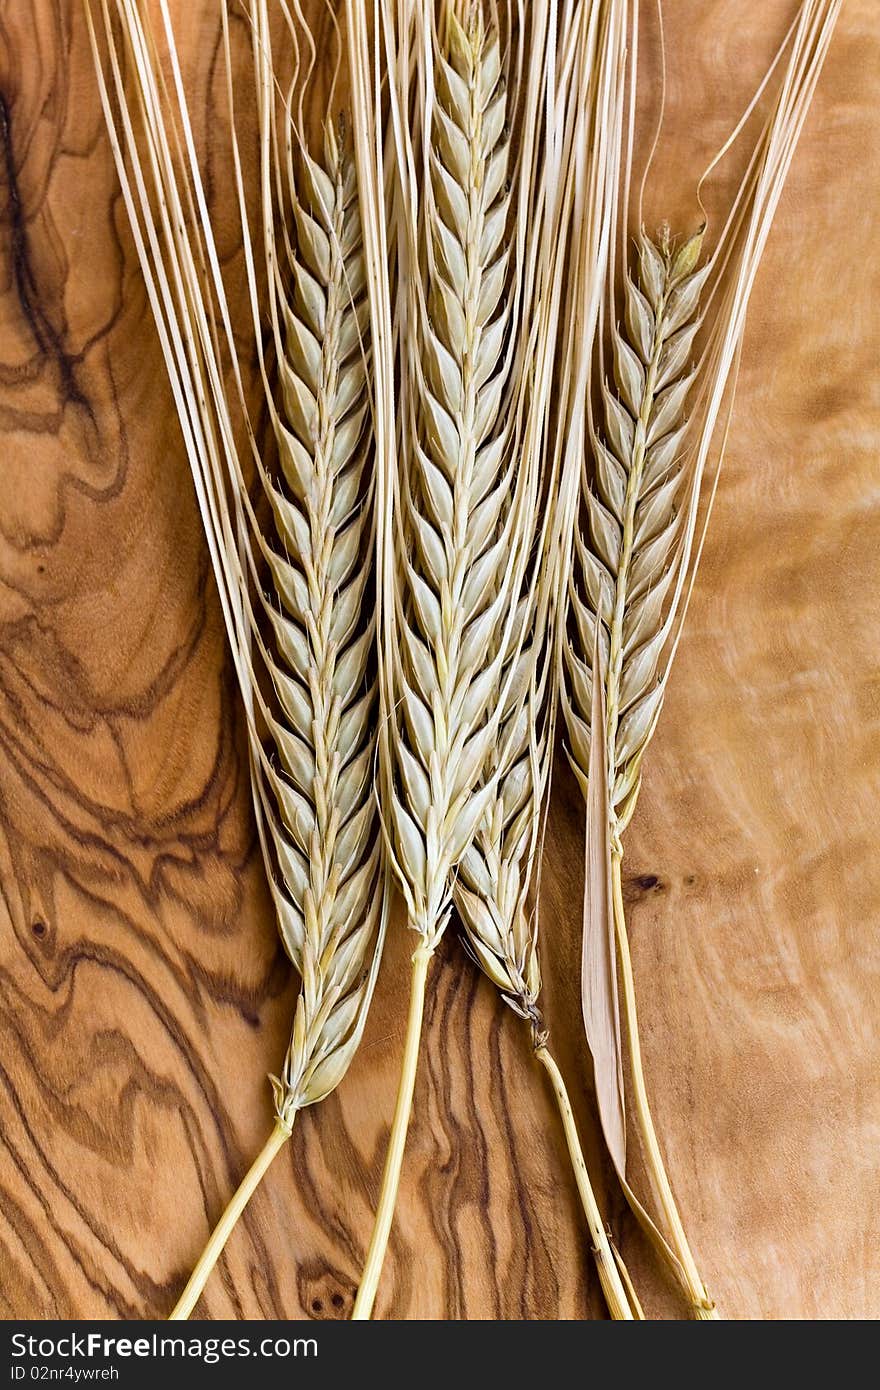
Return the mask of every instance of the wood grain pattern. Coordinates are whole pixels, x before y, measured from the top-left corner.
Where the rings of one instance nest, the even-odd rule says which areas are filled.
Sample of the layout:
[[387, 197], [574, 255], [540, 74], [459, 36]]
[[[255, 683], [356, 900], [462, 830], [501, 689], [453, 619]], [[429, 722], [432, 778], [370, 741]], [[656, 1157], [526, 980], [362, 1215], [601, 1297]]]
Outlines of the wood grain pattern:
[[[220, 1208], [272, 1123], [267, 1075], [282, 1058], [294, 987], [276, 936], [251, 819], [244, 745], [218, 609], [170, 398], [108, 152], [76, 0], [0, 1], [0, 887], [0, 1312], [3, 1316], [160, 1317], [167, 1313]], [[880, 117], [871, 89], [880, 56], [872, 0], [848, 0], [756, 288], [732, 437], [702, 572], [628, 847], [627, 886], [649, 1082], [673, 1180], [702, 1271], [728, 1317], [875, 1317], [880, 1306], [878, 1154], [878, 726], [880, 722], [878, 280], [874, 230], [880, 217]], [[435, 967], [401, 1205], [377, 1312], [391, 1317], [564, 1318], [602, 1316], [551, 1098], [518, 1024], [450, 939]], [[347, 1317], [370, 1225], [399, 1063], [409, 941], [394, 931], [363, 1048], [338, 1094], [304, 1117], [237, 1231], [201, 1305], [206, 1317]], [[693, 220], [693, 173], [721, 141], [788, 20], [792, 3], [667, 0], [669, 93], [660, 161], [649, 185], [649, 216]], [[582, 812], [572, 781], [559, 770], [544, 880], [546, 1013], [595, 1155], [574, 969]], [[217, 24], [213, 0], [176, 5], [215, 200], [222, 200], [222, 128], [209, 132]], [[651, 1314], [681, 1316], [612, 1189], [612, 1219]], [[239, 249], [227, 217], [220, 249], [234, 277]], [[736, 153], [712, 188], [720, 208], [738, 166]]]

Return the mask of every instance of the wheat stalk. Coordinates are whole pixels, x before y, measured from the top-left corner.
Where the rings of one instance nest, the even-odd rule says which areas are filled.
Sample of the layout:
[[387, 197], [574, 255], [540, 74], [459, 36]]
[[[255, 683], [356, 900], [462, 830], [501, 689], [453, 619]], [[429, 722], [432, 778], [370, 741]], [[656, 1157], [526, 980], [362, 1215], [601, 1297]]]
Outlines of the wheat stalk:
[[[624, 326], [612, 327], [616, 392], [604, 382], [604, 437], [591, 435], [596, 490], [585, 468], [581, 477], [590, 538], [576, 537], [570, 594], [574, 631], [564, 648], [565, 714], [572, 762], [588, 803], [588, 846], [594, 871], [585, 894], [584, 1018], [596, 1068], [603, 1129], [627, 1198], [689, 1297], [694, 1317], [711, 1320], [718, 1316], [693, 1259], [669, 1183], [649, 1108], [641, 1059], [635, 994], [622, 895], [622, 836], [637, 804], [644, 753], [655, 731], [695, 577], [715, 490], [712, 485], [699, 539], [696, 527], [708, 459], [725, 396], [736, 375], [749, 298], [766, 238], [840, 8], [840, 0], [803, 0], [798, 16], [749, 108], [704, 178], [740, 132], [786, 47], [789, 55], [777, 96], [710, 263], [697, 271], [703, 230], [675, 250], [665, 230], [656, 242], [640, 233], [638, 277], [626, 276]], [[626, 1183], [625, 1120], [615, 954], [622, 988], [635, 1112], [649, 1174], [656, 1190], [670, 1239], [662, 1235]], [[707, 340], [695, 374], [688, 370], [694, 337], [702, 326]], [[697, 415], [689, 428], [683, 412], [696, 374]], [[605, 957], [605, 969], [590, 974], [588, 955]], [[699, 297], [712, 276], [704, 310], [698, 315]]]
[[514, 1012], [528, 1024], [535, 1056], [548, 1073], [559, 1109], [573, 1171], [593, 1244], [593, 1253], [603, 1291], [613, 1319], [626, 1320], [643, 1316], [623, 1261], [611, 1243], [593, 1189], [564, 1079], [550, 1050], [539, 1004], [541, 988], [537, 907], [529, 908], [553, 756], [556, 692], [553, 676], [553, 635], [546, 611], [537, 613], [526, 644], [517, 659], [518, 670], [508, 684], [508, 701], [497, 737], [500, 751], [489, 760], [487, 780], [495, 787], [473, 843], [460, 861], [454, 885], [454, 902], [463, 926], [468, 950]]
[[[278, 381], [269, 378], [260, 343], [263, 322], [237, 145], [232, 141], [233, 172], [241, 213], [255, 336], [281, 473], [275, 478], [254, 441], [235, 358], [236, 348], [195, 154], [167, 6], [161, 3], [172, 67], [173, 99], [157, 65], [154, 37], [135, 4], [120, 0], [117, 10], [134, 67], [144, 123], [141, 146], [129, 111], [107, 3], [102, 6], [113, 83], [132, 172], [129, 176], [88, 9], [99, 80], [122, 186], [175, 394], [245, 705], [259, 829], [282, 939], [302, 982], [281, 1079], [273, 1078], [277, 1125], [219, 1222], [171, 1317], [187, 1318], [240, 1213], [269, 1164], [290, 1134], [297, 1111], [324, 1098], [341, 1081], [360, 1039], [378, 967], [385, 920], [381, 848], [371, 776], [375, 751], [376, 687], [371, 589], [373, 457], [363, 346], [367, 314], [354, 163], [331, 124], [326, 127], [322, 163], [308, 154], [287, 104], [279, 135], [266, 2], [257, 0], [251, 12], [260, 128], [263, 241]], [[257, 477], [269, 506], [270, 524], [261, 523], [249, 495], [235, 441], [235, 410], [244, 411]], [[289, 205], [295, 226], [294, 245], [283, 228], [284, 262], [277, 253], [277, 219]], [[230, 116], [234, 115], [229, 29], [222, 13]], [[224, 382], [224, 348], [232, 357], [235, 386], [229, 393]], [[263, 696], [259, 668], [266, 670], [275, 699]], [[274, 756], [263, 748], [257, 717], [270, 735]], [[273, 637], [263, 640], [260, 610]], [[153, 198], [144, 171], [153, 174]]]
[[[578, 640], [565, 643], [566, 678], [562, 702], [569, 739], [571, 763], [588, 799], [592, 758], [602, 761], [613, 890], [612, 909], [616, 917], [620, 882], [621, 836], [632, 816], [638, 794], [643, 756], [657, 723], [666, 683], [655, 678], [674, 620], [675, 546], [681, 535], [687, 398], [694, 381], [690, 358], [699, 322], [699, 299], [709, 268], [696, 269], [704, 234], [700, 231], [676, 251], [664, 229], [656, 243], [640, 232], [638, 275], [625, 274], [625, 322], [612, 328], [616, 392], [603, 384], [604, 433], [592, 439], [596, 490], [584, 479], [590, 543], [577, 533], [569, 596]], [[637, 1037], [630, 1029], [635, 1098], [664, 1214], [673, 1236], [676, 1273], [680, 1270], [695, 1309], [710, 1316], [713, 1306], [696, 1269], [661, 1158], [642, 1082]], [[625, 1170], [625, 1109], [621, 1068], [616, 1067], [612, 1088], [596, 1077], [603, 1124], [618, 1170]], [[598, 1050], [600, 1025], [588, 1007], [585, 993], [585, 1020], [594, 1054]], [[599, 864], [587, 889], [593, 892], [603, 871]], [[613, 977], [613, 935], [608, 956]], [[607, 921], [608, 903], [597, 910]]]
[[[388, 772], [385, 810], [391, 859], [417, 940], [402, 1074], [374, 1229], [353, 1317], [369, 1318], [390, 1230], [411, 1107], [428, 965], [450, 917], [452, 872], [465, 854], [493, 791], [481, 778], [504, 704], [504, 665], [535, 519], [535, 452], [526, 445], [519, 468], [517, 443], [524, 437], [520, 396], [530, 328], [521, 315], [535, 272], [523, 232], [512, 224], [530, 199], [541, 81], [531, 76], [521, 105], [509, 102], [500, 31], [478, 3], [444, 8], [439, 35], [425, 5], [417, 45], [419, 110], [414, 125], [426, 151], [423, 188], [417, 190], [410, 177], [418, 135], [398, 132], [398, 168], [407, 220], [398, 240], [407, 266], [401, 315], [402, 461], [387, 484], [391, 509], [383, 599], [388, 627], [384, 705], [388, 715]], [[521, 150], [517, 169], [512, 166], [507, 120], [521, 122]], [[541, 20], [529, 29], [540, 39], [545, 25]], [[399, 109], [410, 109], [407, 92]]]

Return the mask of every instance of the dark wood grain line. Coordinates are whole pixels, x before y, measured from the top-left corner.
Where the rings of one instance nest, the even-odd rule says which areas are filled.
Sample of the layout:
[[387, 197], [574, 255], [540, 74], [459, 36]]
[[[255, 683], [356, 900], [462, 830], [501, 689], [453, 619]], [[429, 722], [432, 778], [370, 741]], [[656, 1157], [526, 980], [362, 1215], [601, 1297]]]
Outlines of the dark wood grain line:
[[19, 192], [12, 128], [12, 114], [6, 96], [0, 90], [0, 147], [7, 191], [7, 217], [11, 238], [11, 253], [14, 281], [22, 312], [33, 335], [38, 351], [57, 366], [62, 402], [83, 407], [94, 424], [94, 413], [76, 378], [76, 361], [64, 346], [63, 337], [53, 325], [41, 300], [39, 288], [31, 260], [27, 228]]

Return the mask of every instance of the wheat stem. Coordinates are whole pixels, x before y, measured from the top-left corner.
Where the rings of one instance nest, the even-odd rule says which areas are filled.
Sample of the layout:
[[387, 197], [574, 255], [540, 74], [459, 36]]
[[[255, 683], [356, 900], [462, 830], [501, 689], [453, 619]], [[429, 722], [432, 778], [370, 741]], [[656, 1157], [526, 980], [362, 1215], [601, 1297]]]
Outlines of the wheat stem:
[[[368, 1318], [390, 1227], [412, 1095], [427, 964], [450, 919], [453, 874], [469, 847], [494, 787], [481, 781], [506, 699], [503, 669], [536, 522], [537, 464], [533, 439], [523, 439], [524, 353], [535, 353], [532, 328], [520, 300], [532, 292], [536, 275], [514, 230], [513, 200], [540, 208], [535, 150], [542, 114], [543, 57], [522, 98], [523, 155], [509, 168], [509, 114], [522, 106], [516, 94], [508, 109], [508, 65], [492, 5], [469, 4], [461, 20], [455, 6], [447, 9], [442, 36], [433, 28], [430, 6], [414, 6], [419, 64], [413, 99], [416, 135], [402, 123], [394, 138], [402, 192], [398, 253], [407, 257], [400, 302], [399, 452], [383, 458], [385, 511], [380, 534], [380, 665], [383, 713], [387, 723], [384, 816], [389, 858], [406, 902], [409, 926], [419, 935], [405, 1061], [368, 1269], [354, 1316]], [[424, 160], [421, 188], [413, 194], [410, 176], [420, 158]]]
[[394, 1114], [370, 1244], [352, 1314], [352, 1320], [370, 1320], [384, 1260], [396, 1205], [404, 1151], [411, 1113], [422, 1026], [428, 968], [433, 952], [420, 945], [413, 954], [409, 1008], [402, 1066]]
[[184, 1320], [188, 1319], [200, 1297], [210, 1274], [221, 1255], [231, 1232], [270, 1165], [291, 1135], [291, 1128], [276, 1121], [268, 1140], [248, 1171], [220, 1218], [179, 1299], [168, 1320]]
[[642, 1062], [633, 972], [626, 928], [621, 876], [621, 854], [615, 850], [612, 854], [612, 880], [614, 920], [628, 1040], [633, 1099], [639, 1132], [643, 1141], [646, 1167], [659, 1199], [671, 1238], [672, 1247], [680, 1263], [693, 1313], [697, 1320], [717, 1320], [719, 1315], [700, 1276], [688, 1243], [665, 1167], [649, 1105]]
[[573, 1170], [586, 1219], [593, 1241], [593, 1253], [604, 1295], [613, 1320], [634, 1320], [631, 1308], [590, 1181], [569, 1097], [563, 1078], [555, 1061], [545, 1046], [539, 1046], [535, 1054], [549, 1075], [561, 1117]]
[[[112, 148], [175, 399], [245, 708], [257, 825], [282, 940], [302, 983], [281, 1078], [272, 1079], [278, 1127], [220, 1222], [173, 1317], [185, 1319], [243, 1208], [300, 1108], [323, 1100], [340, 1082], [360, 1041], [381, 955], [387, 908], [378, 815], [370, 781], [376, 734], [375, 626], [371, 600], [373, 549], [373, 455], [367, 384], [366, 294], [355, 170], [339, 125], [327, 121], [322, 159], [310, 155], [294, 109], [276, 90], [267, 0], [251, 2], [258, 123], [262, 259], [252, 227], [236, 130], [235, 77], [227, 12], [220, 8], [233, 186], [238, 204], [255, 354], [277, 453], [262, 450], [238, 361], [244, 354], [232, 317], [207, 204], [167, 0], [158, 0], [170, 78], [148, 15], [138, 0], [99, 0], [112, 81], [108, 86], [87, 0], [87, 21]], [[280, 8], [295, 45], [293, 91], [300, 77], [296, 29], [306, 22], [282, 0]], [[122, 57], [133, 63], [134, 102], [127, 89]], [[275, 345], [272, 365], [262, 343], [268, 327]], [[256, 487], [246, 483], [244, 463], [250, 455]], [[120, 48], [111, 10], [123, 34]]]
[[611, 1235], [609, 1233], [609, 1244], [629, 1301], [634, 1320], [646, 1320], [644, 1311], [626, 1265]]
[[[621, 838], [633, 814], [640, 787], [642, 758], [655, 729], [665, 690], [664, 657], [672, 629], [682, 529], [680, 498], [685, 486], [683, 445], [687, 429], [686, 402], [695, 374], [690, 368], [691, 349], [699, 327], [698, 302], [709, 268], [697, 269], [704, 235], [701, 230], [677, 248], [664, 227], [657, 244], [641, 232], [637, 273], [624, 278], [624, 322], [612, 328], [616, 393], [607, 381], [604, 388], [605, 439], [592, 434], [596, 479], [584, 490], [589, 522], [589, 546], [578, 539], [579, 583], [571, 588], [579, 650], [567, 647], [568, 684], [564, 705], [574, 764], [586, 796], [599, 772], [592, 765], [593, 721], [602, 723], [601, 758], [608, 760], [604, 804], [610, 852], [600, 872], [609, 875], [610, 918], [601, 913], [607, 929], [613, 930], [624, 988], [624, 1005], [634, 1089], [636, 1123], [644, 1142], [651, 1177], [672, 1235], [671, 1245], [663, 1238], [628, 1187], [625, 1171], [625, 1145], [611, 1151], [626, 1194], [682, 1285], [697, 1317], [716, 1316], [689, 1249], [662, 1158], [647, 1101], [639, 1044], [634, 990], [620, 887]], [[618, 1006], [612, 965], [615, 996], [608, 1012], [616, 1019]], [[619, 1029], [615, 1065], [622, 1069]], [[603, 697], [594, 709], [595, 691]]]

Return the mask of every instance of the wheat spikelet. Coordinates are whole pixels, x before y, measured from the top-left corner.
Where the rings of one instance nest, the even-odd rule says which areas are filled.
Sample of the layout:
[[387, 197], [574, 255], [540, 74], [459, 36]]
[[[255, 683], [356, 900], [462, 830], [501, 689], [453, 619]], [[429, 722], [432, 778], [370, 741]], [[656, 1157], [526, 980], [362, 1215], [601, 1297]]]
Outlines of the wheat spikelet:
[[594, 632], [598, 618], [600, 670], [604, 696], [611, 827], [615, 844], [631, 819], [639, 791], [642, 759], [657, 722], [666, 685], [656, 674], [672, 630], [670, 609], [682, 535], [686, 404], [696, 374], [691, 369], [692, 348], [699, 323], [699, 297], [709, 268], [696, 269], [703, 233], [695, 234], [676, 252], [664, 230], [656, 243], [641, 232], [638, 276], [625, 275], [625, 325], [612, 328], [616, 391], [607, 381], [603, 387], [605, 428], [601, 438], [594, 437], [595, 489], [585, 482], [589, 540], [577, 532], [570, 590], [577, 640], [565, 643], [566, 679], [563, 701], [572, 764], [586, 794], [590, 757]]
[[[86, 9], [111, 141], [183, 432], [245, 708], [259, 829], [282, 938], [302, 981], [281, 1080], [274, 1078], [277, 1126], [217, 1226], [172, 1316], [187, 1318], [247, 1199], [291, 1129], [297, 1110], [324, 1098], [340, 1081], [359, 1042], [376, 977], [385, 919], [381, 847], [371, 778], [375, 749], [376, 693], [371, 565], [373, 546], [373, 454], [364, 355], [367, 313], [354, 164], [333, 127], [327, 125], [322, 163], [308, 155], [289, 100], [279, 123], [266, 0], [254, 0], [251, 11], [260, 137], [261, 211], [269, 312], [278, 370], [270, 376], [262, 347], [264, 319], [237, 141], [228, 19], [220, 8], [232, 136], [231, 167], [240, 212], [255, 344], [280, 466], [277, 478], [258, 448], [243, 389], [238, 354], [196, 154], [166, 0], [160, 4], [171, 67], [170, 83], [160, 68], [153, 33], [134, 0], [118, 0], [116, 10], [133, 67], [139, 106], [137, 122], [130, 110], [107, 2], [101, 8], [119, 118], [112, 107], [88, 4]], [[268, 504], [268, 526], [251, 500], [236, 442], [236, 422], [244, 417], [252, 464]], [[268, 673], [271, 694], [262, 691], [261, 668]], [[260, 725], [268, 732], [273, 751], [265, 749]]]

